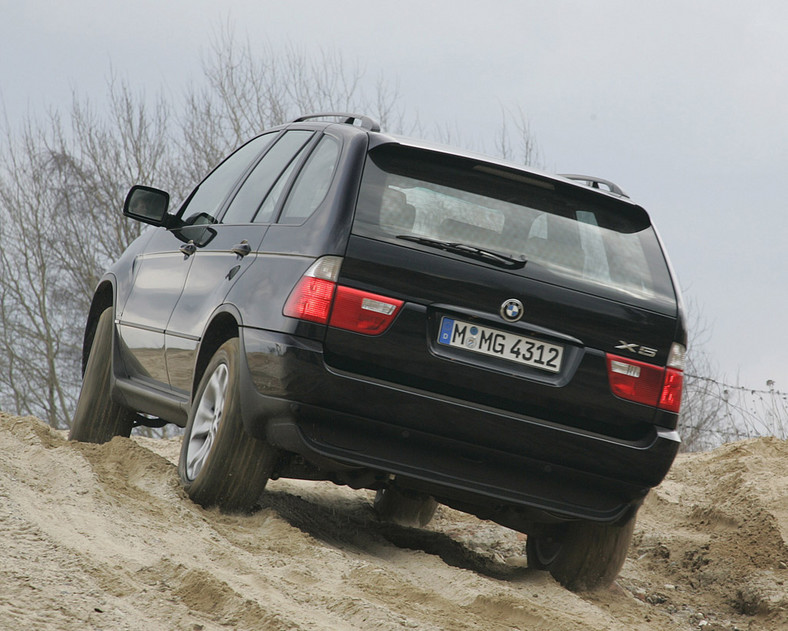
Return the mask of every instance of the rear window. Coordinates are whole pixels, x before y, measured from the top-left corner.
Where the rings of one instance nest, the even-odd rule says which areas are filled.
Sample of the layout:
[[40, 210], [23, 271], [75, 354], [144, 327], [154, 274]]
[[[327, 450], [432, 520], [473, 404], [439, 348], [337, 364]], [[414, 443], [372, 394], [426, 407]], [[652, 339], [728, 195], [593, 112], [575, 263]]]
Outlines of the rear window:
[[560, 183], [497, 166], [394, 145], [381, 147], [369, 153], [354, 221], [354, 234], [395, 242], [408, 247], [417, 247], [406, 237], [421, 237], [444, 242], [465, 244], [526, 261], [523, 272], [529, 276], [559, 276], [596, 293], [615, 293], [643, 300], [675, 299], [671, 281], [661, 249], [647, 214], [638, 206]]

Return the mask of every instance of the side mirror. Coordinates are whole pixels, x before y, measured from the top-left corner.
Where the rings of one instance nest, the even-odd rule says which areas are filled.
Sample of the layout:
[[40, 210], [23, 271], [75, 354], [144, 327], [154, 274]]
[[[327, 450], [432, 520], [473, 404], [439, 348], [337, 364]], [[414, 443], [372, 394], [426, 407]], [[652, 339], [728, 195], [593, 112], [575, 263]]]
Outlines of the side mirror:
[[124, 215], [142, 222], [157, 226], [167, 225], [167, 212], [170, 198], [169, 194], [161, 190], [149, 187], [136, 185], [131, 188], [126, 198], [123, 210]]

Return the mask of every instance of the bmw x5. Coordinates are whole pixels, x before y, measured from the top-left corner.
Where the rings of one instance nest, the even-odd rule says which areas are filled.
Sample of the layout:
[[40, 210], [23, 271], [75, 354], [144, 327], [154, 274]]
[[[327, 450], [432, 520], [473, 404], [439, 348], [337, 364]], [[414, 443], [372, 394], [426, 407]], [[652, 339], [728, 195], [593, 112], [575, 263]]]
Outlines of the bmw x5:
[[150, 225], [101, 279], [93, 298], [84, 334], [83, 385], [69, 437], [102, 443], [137, 426], [170, 423], [185, 428], [178, 472], [188, 495], [197, 503], [230, 511], [252, 510], [271, 477], [318, 479], [376, 492], [374, 506], [381, 518], [424, 526], [441, 503], [524, 532], [529, 566], [547, 570], [569, 589], [590, 589], [612, 582], [624, 561], [638, 509], [649, 489], [664, 479], [680, 444], [676, 429], [681, 396], [686, 333], [679, 291], [659, 237], [647, 212], [611, 183], [594, 177], [549, 175], [506, 162], [434, 144], [388, 135], [366, 115], [308, 115], [260, 134], [221, 162], [177, 209], [170, 210], [168, 193], [145, 186], [132, 187], [122, 212], [130, 218]]

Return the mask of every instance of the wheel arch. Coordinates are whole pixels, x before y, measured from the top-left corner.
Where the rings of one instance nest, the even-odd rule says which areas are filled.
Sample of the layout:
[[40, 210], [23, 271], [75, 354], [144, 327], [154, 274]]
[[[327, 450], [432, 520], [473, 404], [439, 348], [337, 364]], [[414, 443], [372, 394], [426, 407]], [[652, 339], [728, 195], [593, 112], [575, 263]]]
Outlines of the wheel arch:
[[194, 397], [205, 370], [214, 354], [222, 344], [230, 338], [239, 336], [240, 323], [240, 315], [233, 307], [225, 306], [216, 312], [211, 319], [203, 334], [196, 360], [191, 393], [192, 400]]
[[106, 309], [114, 306], [115, 288], [111, 278], [105, 278], [99, 284], [94, 293], [88, 315], [85, 328], [83, 340], [81, 363], [81, 372], [83, 377], [94, 338], [98, 321], [101, 315]]

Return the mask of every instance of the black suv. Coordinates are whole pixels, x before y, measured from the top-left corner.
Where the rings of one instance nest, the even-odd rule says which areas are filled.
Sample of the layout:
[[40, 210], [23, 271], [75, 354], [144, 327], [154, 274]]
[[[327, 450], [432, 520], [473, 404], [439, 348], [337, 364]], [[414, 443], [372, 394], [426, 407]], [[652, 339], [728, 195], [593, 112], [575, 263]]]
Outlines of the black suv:
[[667, 473], [680, 443], [676, 430], [682, 386], [686, 331], [677, 285], [649, 215], [613, 184], [596, 178], [552, 176], [451, 148], [387, 135], [369, 117], [335, 114], [303, 117], [254, 137], [214, 169], [173, 215], [164, 191], [135, 185], [127, 197], [123, 214], [153, 226], [134, 242], [98, 284], [87, 321], [83, 357], [84, 379], [70, 438], [96, 442], [131, 433], [133, 426], [172, 423], [185, 428], [179, 471], [189, 497], [200, 504], [237, 512], [253, 508], [271, 477], [318, 479], [377, 491], [374, 505], [382, 519], [425, 525], [439, 502], [527, 533], [526, 552], [530, 566], [548, 570], [570, 589], [589, 589], [611, 582], [622, 565], [643, 496]]

